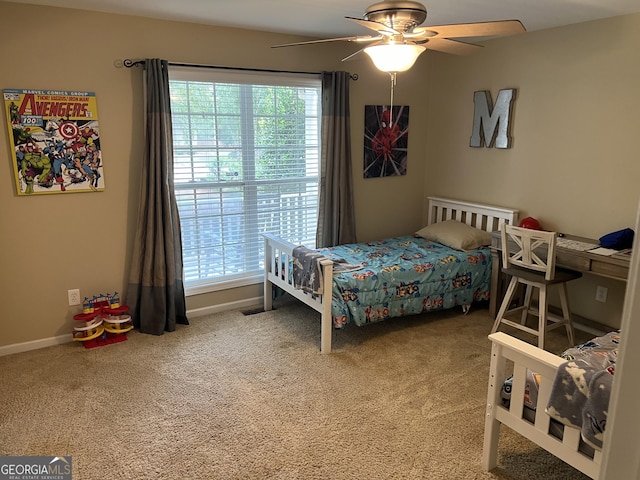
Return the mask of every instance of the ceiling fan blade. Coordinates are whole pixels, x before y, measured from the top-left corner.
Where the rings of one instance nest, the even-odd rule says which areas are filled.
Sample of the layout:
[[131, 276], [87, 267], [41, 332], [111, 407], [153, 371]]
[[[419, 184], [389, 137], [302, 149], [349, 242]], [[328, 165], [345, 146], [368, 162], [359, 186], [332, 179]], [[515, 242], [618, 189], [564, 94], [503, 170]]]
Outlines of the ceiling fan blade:
[[445, 38], [439, 38], [431, 38], [425, 43], [420, 43], [428, 49], [450, 54], [461, 55], [468, 55], [484, 47], [479, 45], [452, 40]]
[[364, 52], [364, 48], [359, 50], [358, 50], [352, 54], [342, 59], [343, 63], [345, 61], [349, 61], [353, 59], [357, 56], [362, 52]]
[[347, 19], [359, 24], [364, 27], [375, 31], [381, 34], [386, 35], [400, 35], [401, 33], [385, 24], [379, 22], [367, 20], [351, 17], [344, 17]]
[[436, 37], [443, 38], [456, 38], [473, 37], [492, 36], [511, 35], [526, 32], [525, 26], [518, 20], [505, 20], [501, 21], [495, 21], [471, 23], [421, 27], [422, 28], [413, 30], [436, 32]]
[[[342, 61], [348, 61], [359, 55], [361, 53], [365, 51], [365, 49], [374, 46], [378, 45], [387, 44], [388, 43], [384, 40], [380, 40], [380, 41], [373, 43], [369, 45], [366, 48], [362, 48], [342, 59]], [[385, 37], [380, 37], [383, 38]]]
[[408, 40], [415, 41], [425, 40], [429, 38], [437, 36], [437, 32], [430, 30], [426, 28], [420, 27], [421, 28], [416, 28], [411, 32], [407, 32], [403, 34], [403, 37]]
[[323, 43], [338, 41], [365, 42], [375, 41], [384, 38], [381, 34], [378, 36], [363, 36], [341, 37], [324, 39], [307, 41], [275, 45], [271, 46], [271, 48], [275, 48], [305, 45]]

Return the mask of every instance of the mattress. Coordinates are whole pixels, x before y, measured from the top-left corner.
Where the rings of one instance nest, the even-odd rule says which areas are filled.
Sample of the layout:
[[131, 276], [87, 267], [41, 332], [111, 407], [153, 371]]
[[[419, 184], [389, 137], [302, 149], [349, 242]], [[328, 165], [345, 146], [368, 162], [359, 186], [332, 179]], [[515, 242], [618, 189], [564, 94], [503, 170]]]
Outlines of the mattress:
[[332, 291], [332, 314], [334, 326], [340, 328], [352, 322], [360, 326], [396, 317], [434, 310], [446, 309], [461, 305], [469, 305], [475, 301], [488, 300], [490, 292], [491, 266], [491, 255], [488, 248], [466, 251], [455, 250], [436, 242], [432, 242], [416, 236], [401, 236], [374, 242], [350, 244], [318, 249], [324, 256], [332, 260], [360, 266], [358, 270], [341, 273], [334, 276]]

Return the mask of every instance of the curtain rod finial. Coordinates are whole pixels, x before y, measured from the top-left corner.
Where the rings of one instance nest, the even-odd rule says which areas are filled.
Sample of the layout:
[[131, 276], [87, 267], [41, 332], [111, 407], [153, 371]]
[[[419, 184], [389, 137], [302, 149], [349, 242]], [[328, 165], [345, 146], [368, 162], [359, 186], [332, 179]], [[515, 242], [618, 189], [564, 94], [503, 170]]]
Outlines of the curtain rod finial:
[[130, 68], [140, 66], [144, 66], [145, 62], [144, 60], [139, 60], [135, 61], [127, 58], [122, 61], [122, 63], [125, 67]]

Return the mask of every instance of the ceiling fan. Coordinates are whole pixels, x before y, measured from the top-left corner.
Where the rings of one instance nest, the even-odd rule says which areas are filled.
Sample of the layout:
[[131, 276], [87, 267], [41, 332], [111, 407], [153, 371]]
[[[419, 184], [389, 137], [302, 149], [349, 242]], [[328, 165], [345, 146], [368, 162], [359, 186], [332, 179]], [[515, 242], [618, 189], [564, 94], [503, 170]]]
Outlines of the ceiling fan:
[[339, 41], [346, 41], [370, 44], [342, 60], [349, 60], [363, 51], [369, 55], [377, 68], [386, 72], [395, 73], [407, 70], [414, 64], [419, 55], [427, 49], [458, 55], [465, 55], [482, 48], [482, 46], [457, 40], [461, 38], [470, 38], [511, 35], [527, 31], [519, 20], [506, 20], [420, 27], [427, 17], [426, 8], [419, 1], [387, 0], [370, 5], [362, 18], [344, 17], [377, 33], [373, 35], [357, 36], [324, 39], [277, 45], [272, 46], [276, 48]]

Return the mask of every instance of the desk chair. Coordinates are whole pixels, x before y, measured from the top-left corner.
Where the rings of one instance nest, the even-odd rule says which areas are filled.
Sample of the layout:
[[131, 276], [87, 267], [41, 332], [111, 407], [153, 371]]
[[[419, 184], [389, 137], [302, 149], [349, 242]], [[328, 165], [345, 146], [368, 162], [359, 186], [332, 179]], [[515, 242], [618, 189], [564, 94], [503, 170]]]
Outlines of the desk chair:
[[[529, 229], [503, 224], [501, 232], [503, 266], [502, 271], [511, 277], [505, 296], [497, 315], [491, 333], [496, 332], [502, 323], [538, 337], [538, 346], [544, 349], [546, 331], [565, 325], [570, 346], [574, 345], [574, 334], [567, 292], [567, 282], [581, 277], [583, 273], [555, 266], [557, 233]], [[548, 310], [547, 289], [552, 286], [558, 286], [562, 310], [562, 317], [552, 314]], [[518, 284], [526, 285], [523, 305], [510, 309]], [[526, 325], [529, 313], [538, 317], [538, 326], [537, 330]], [[532, 294], [535, 287], [539, 290], [538, 309], [531, 307]], [[521, 311], [520, 322], [512, 321], [505, 317]], [[512, 249], [515, 242], [515, 250]]]

